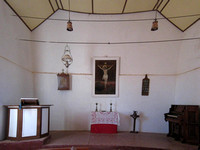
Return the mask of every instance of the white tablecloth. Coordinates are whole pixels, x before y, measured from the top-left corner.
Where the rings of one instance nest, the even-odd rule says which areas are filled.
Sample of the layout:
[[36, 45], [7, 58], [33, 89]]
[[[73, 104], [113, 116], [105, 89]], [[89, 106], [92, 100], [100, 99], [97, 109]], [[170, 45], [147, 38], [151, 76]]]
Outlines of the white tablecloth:
[[120, 121], [119, 114], [118, 112], [91, 112], [91, 116], [90, 121], [91, 119], [91, 124], [112, 124], [120, 126], [118, 125], [120, 125]]

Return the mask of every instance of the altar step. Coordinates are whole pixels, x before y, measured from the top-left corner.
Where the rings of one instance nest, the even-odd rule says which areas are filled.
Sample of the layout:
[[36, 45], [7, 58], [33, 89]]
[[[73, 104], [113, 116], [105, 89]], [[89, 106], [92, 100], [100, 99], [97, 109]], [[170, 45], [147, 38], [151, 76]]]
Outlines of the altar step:
[[[179, 141], [176, 141], [172, 138], [166, 137], [166, 134], [148, 133], [138, 133], [138, 134], [126, 132], [119, 132], [115, 134], [99, 134], [91, 133], [88, 131], [54, 131], [50, 132], [50, 136], [38, 139], [30, 140], [16, 141], [12, 141], [8, 140], [0, 141], [0, 150], [57, 150], [69, 150], [71, 147], [80, 148], [76, 150], [167, 150], [197, 150], [199, 146], [195, 145], [184, 144]], [[79, 149], [81, 148], [86, 148], [84, 149]]]
[[12, 140], [6, 140], [0, 141], [0, 150], [34, 150], [42, 148], [46, 143], [49, 143], [50, 138], [51, 140], [51, 135], [49, 135], [49, 136], [37, 139], [25, 140], [20, 141]]

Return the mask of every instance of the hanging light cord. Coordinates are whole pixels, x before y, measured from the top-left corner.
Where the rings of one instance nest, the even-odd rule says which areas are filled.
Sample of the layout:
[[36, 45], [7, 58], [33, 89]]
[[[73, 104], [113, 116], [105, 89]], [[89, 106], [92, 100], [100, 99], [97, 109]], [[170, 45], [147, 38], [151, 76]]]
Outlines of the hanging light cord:
[[69, 22], [70, 20], [70, 0], [68, 0], [69, 8]]
[[157, 20], [157, 12], [156, 10], [155, 16], [155, 20]]

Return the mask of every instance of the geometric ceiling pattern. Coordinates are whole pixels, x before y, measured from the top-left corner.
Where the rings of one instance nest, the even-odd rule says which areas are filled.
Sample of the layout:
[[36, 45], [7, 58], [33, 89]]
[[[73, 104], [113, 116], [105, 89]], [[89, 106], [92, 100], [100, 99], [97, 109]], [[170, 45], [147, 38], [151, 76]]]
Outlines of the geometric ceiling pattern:
[[[182, 31], [186, 30], [196, 22], [200, 19], [200, 0], [70, 0], [70, 11], [75, 12], [93, 14], [119, 14], [121, 15], [129, 13], [134, 13], [152, 11], [157, 11], [165, 18]], [[52, 15], [58, 10], [64, 10], [69, 11], [69, 0], [4, 0], [7, 4], [24, 23], [32, 32], [36, 28]]]

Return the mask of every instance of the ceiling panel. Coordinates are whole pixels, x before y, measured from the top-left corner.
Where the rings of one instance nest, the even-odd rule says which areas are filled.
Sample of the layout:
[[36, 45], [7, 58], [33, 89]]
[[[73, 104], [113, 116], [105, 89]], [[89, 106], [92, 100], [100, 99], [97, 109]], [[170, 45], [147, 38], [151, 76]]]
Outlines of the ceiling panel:
[[153, 10], [154, 6], [157, 4], [158, 0], [127, 0], [127, 2], [124, 12], [125, 13], [137, 12], [146, 11]]
[[[188, 15], [200, 14], [200, 4], [200, 0], [181, 0], [181, 4], [180, 2], [175, 0], [171, 0], [164, 9], [163, 8], [162, 14], [166, 17], [174, 24], [177, 26], [183, 31], [197, 20], [200, 18], [200, 15], [198, 16], [194, 16], [190, 17]], [[174, 18], [172, 17], [177, 17], [180, 16], [188, 16], [188, 17], [184, 17]]]
[[[153, 10], [157, 10], [166, 18], [173, 24], [182, 31], [184, 31], [188, 28], [200, 18], [200, 0], [70, 0], [70, 10], [76, 12], [98, 14], [119, 14], [123, 15], [125, 13], [132, 13], [149, 11]], [[69, 0], [4, 0], [8, 5], [19, 17], [31, 31], [37, 27], [43, 22], [57, 10], [60, 9], [69, 10]]]
[[126, 0], [94, 0], [94, 13], [101, 14], [111, 14], [122, 13], [124, 7], [125, 1]]
[[166, 6], [170, 0], [161, 0], [163, 1], [160, 0], [160, 3], [156, 6], [158, 6], [158, 8], [156, 7], [158, 11], [162, 11]]
[[[92, 13], [92, 0], [71, 0], [70, 3], [70, 10], [76, 12], [91, 13]], [[67, 0], [61, 0], [63, 7], [65, 10], [69, 10], [69, 1]]]
[[58, 6], [55, 0], [50, 0], [50, 2], [52, 5], [54, 9], [55, 12], [58, 8]]
[[[49, 0], [15, 0], [6, 0], [7, 2], [15, 11], [21, 18], [30, 29], [32, 30], [45, 20], [45, 18], [47, 18], [49, 16], [54, 12], [49, 2]], [[22, 16], [31, 16], [33, 17], [44, 18], [44, 19], [40, 19], [26, 18]]]
[[30, 29], [31, 30], [33, 30], [34, 29], [44, 21], [46, 20], [44, 19], [43, 19], [35, 18], [37, 19], [31, 18], [22, 17], [22, 18], [27, 25]]
[[61, 0], [55, 0], [60, 10], [61, 8], [62, 10], [62, 5], [60, 1]]

